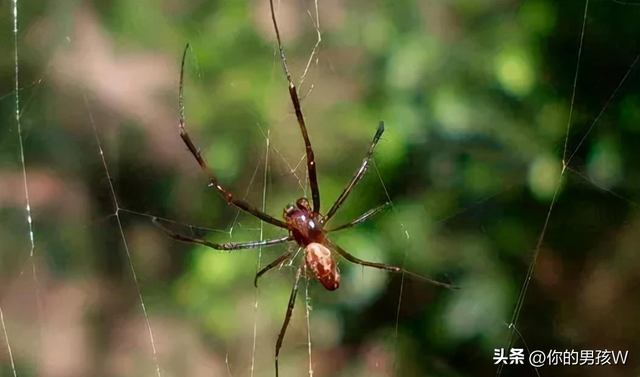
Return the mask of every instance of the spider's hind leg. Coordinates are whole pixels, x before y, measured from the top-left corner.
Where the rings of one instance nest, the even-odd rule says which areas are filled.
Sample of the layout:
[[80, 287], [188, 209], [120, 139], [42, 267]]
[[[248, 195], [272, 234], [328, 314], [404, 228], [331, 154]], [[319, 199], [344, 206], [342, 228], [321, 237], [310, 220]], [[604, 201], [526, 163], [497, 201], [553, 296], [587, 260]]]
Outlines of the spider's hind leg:
[[285, 262], [287, 258], [288, 258], [293, 254], [293, 250], [289, 250], [270, 263], [259, 271], [256, 275], [254, 279], [254, 286], [257, 288], [258, 279], [267, 272]]
[[367, 267], [371, 267], [392, 272], [405, 274], [424, 281], [434, 285], [452, 289], [457, 289], [459, 288], [449, 283], [443, 282], [408, 271], [400, 267], [380, 263], [365, 261], [358, 258], [352, 255], [331, 241], [327, 238], [325, 238], [325, 243], [333, 250], [334, 250], [349, 262]]
[[279, 375], [278, 362], [279, 354], [282, 343], [292, 315], [295, 304], [295, 300], [297, 295], [298, 285], [302, 272], [304, 265], [305, 261], [304, 258], [297, 270], [295, 280], [290, 297], [284, 321], [276, 343], [275, 356], [275, 363], [276, 377]]

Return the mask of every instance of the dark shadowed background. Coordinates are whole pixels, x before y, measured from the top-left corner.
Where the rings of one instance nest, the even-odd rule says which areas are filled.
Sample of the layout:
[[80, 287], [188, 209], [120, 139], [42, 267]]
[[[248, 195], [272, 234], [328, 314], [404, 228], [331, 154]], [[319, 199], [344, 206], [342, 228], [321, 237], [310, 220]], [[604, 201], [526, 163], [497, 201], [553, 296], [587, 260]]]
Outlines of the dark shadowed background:
[[[387, 124], [372, 167], [332, 222], [335, 226], [391, 199], [394, 207], [372, 220], [332, 238], [359, 258], [392, 264], [460, 286], [453, 292], [418, 280], [341, 263], [342, 283], [338, 291], [326, 292], [316, 280], [302, 281], [296, 309], [281, 352], [281, 376], [308, 376], [310, 338], [314, 376], [495, 376], [494, 350], [512, 346], [534, 350], [629, 350], [626, 366], [504, 367], [501, 376], [629, 376], [639, 374], [640, 202], [640, 71], [632, 70], [605, 110], [606, 104], [640, 52], [640, 5], [607, 0], [590, 0], [586, 14], [584, 0], [468, 1], [456, 0], [320, 1], [317, 16], [314, 1], [276, 1], [283, 40], [294, 78], [298, 83], [317, 40], [316, 21], [323, 36], [300, 90], [317, 164], [324, 211], [328, 210], [362, 160], [380, 119]], [[287, 246], [225, 253], [172, 241], [150, 222], [153, 215], [175, 221], [171, 228], [221, 243], [261, 239], [261, 222], [232, 208], [213, 190], [179, 137], [177, 96], [181, 54], [187, 41], [192, 47], [186, 59], [185, 93], [187, 129], [227, 188], [280, 218], [284, 205], [306, 194], [304, 151], [275, 44], [267, 0], [227, 1], [39, 1], [18, 1], [19, 108], [23, 153], [15, 115], [15, 52], [11, 1], [0, 2], [0, 302], [7, 336], [0, 336], [0, 376], [274, 376], [273, 354], [298, 261], [264, 275], [256, 291], [252, 281], [256, 270], [287, 250]], [[32, 254], [22, 169], [25, 167], [35, 247]], [[263, 238], [283, 235], [266, 223]], [[96, 137], [100, 139], [111, 181], [107, 178]], [[582, 37], [580, 68], [575, 65]], [[571, 107], [576, 71], [575, 106]]]

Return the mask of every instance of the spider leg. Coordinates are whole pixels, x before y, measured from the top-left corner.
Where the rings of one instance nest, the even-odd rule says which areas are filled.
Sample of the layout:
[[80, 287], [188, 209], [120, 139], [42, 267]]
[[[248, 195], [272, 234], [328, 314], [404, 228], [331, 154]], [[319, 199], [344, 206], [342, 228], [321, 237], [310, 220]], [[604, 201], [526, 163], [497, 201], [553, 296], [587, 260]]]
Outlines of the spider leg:
[[273, 0], [270, 0], [270, 7], [272, 19], [276, 35], [277, 43], [284, 71], [289, 84], [288, 90], [293, 104], [299, 126], [305, 143], [306, 159], [312, 196], [313, 208], [313, 212], [320, 212], [320, 196], [318, 184], [314, 154], [308, 134], [304, 117], [302, 113], [299, 99], [296, 87], [291, 78], [283, 48], [274, 9]]
[[304, 258], [302, 262], [298, 269], [296, 275], [295, 280], [290, 297], [284, 321], [276, 343], [275, 356], [275, 363], [276, 377], [279, 375], [278, 362], [279, 352], [283, 342], [284, 336], [290, 321], [295, 304], [295, 301], [298, 289], [298, 284], [305, 261]]
[[332, 228], [328, 230], [324, 229], [326, 233], [338, 231], [353, 227], [354, 226], [364, 222], [373, 217], [390, 206], [391, 202], [387, 202], [366, 212], [354, 220], [348, 223], [342, 225], [335, 228]]
[[256, 207], [248, 203], [247, 201], [234, 198], [232, 193], [223, 188], [215, 175], [208, 165], [198, 149], [192, 141], [185, 127], [185, 119], [183, 87], [184, 72], [185, 58], [190, 45], [186, 45], [182, 59], [181, 68], [179, 90], [179, 102], [180, 122], [179, 120], [180, 135], [183, 141], [200, 166], [207, 174], [209, 178], [209, 187], [213, 187], [226, 199], [227, 203], [247, 212], [253, 215], [261, 220], [281, 228], [287, 228], [287, 224], [261, 211]]
[[219, 244], [196, 238], [180, 234], [168, 228], [159, 222], [157, 218], [153, 218], [152, 222], [163, 230], [170, 237], [178, 241], [182, 242], [203, 245], [218, 250], [224, 250], [229, 251], [243, 249], [257, 248], [263, 246], [270, 246], [286, 242], [293, 240], [292, 236], [288, 236], [280, 238], [249, 242], [237, 243], [229, 243]]
[[366, 172], [379, 140], [384, 131], [384, 122], [380, 121], [377, 129], [367, 154], [363, 160], [361, 166], [355, 173], [350, 182], [344, 190], [323, 219], [323, 223], [327, 223], [337, 211], [346, 199], [355, 185], [359, 182]]
[[289, 257], [293, 254], [293, 250], [289, 250], [283, 254], [266, 266], [259, 271], [256, 275], [254, 279], [254, 286], [257, 288], [258, 279], [264, 274], [274, 268], [281, 264]]
[[448, 283], [442, 282], [408, 271], [402, 268], [381, 263], [371, 262], [362, 260], [350, 254], [327, 238], [325, 238], [325, 242], [330, 248], [334, 250], [349, 262], [367, 267], [371, 267], [392, 272], [405, 274], [435, 285], [451, 289], [456, 289], [459, 288]]

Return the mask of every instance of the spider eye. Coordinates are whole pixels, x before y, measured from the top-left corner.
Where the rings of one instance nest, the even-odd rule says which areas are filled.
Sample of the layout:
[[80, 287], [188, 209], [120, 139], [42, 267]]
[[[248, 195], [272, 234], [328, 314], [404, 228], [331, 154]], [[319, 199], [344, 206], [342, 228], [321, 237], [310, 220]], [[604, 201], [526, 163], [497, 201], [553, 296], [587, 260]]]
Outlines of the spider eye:
[[287, 204], [284, 209], [283, 213], [283, 217], [286, 218], [290, 217], [292, 213], [296, 211], [296, 208], [291, 204]]
[[296, 202], [296, 206], [301, 210], [305, 210], [309, 212], [311, 212], [310, 204], [309, 203], [308, 199], [304, 198], [299, 198]]

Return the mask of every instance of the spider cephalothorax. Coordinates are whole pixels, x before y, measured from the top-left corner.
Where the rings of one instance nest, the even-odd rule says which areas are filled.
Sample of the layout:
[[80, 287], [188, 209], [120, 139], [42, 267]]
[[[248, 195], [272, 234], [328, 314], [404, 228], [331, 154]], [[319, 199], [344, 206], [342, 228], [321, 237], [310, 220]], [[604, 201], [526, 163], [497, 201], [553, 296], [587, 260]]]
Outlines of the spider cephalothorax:
[[312, 211], [306, 198], [301, 198], [296, 201], [296, 206], [289, 204], [285, 207], [283, 215], [290, 233], [294, 240], [303, 248], [312, 243], [322, 243], [324, 240], [324, 233], [323, 226], [320, 220], [320, 214]]

